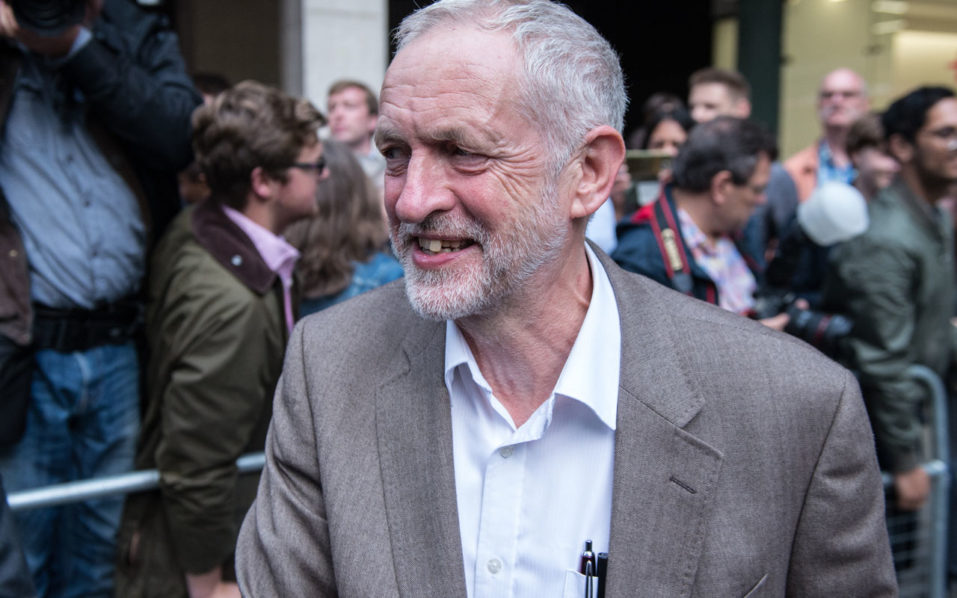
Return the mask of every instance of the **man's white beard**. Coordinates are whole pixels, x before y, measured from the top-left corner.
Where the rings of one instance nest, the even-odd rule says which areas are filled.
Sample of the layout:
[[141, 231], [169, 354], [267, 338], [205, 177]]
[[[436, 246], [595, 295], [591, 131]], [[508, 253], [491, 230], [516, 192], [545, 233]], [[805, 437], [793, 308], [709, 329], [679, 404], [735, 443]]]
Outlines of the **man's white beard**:
[[[491, 313], [525, 284], [541, 266], [558, 258], [570, 233], [569, 224], [554, 204], [554, 187], [548, 184], [543, 194], [548, 200], [540, 199], [517, 215], [518, 222], [507, 223], [496, 233], [490, 233], [485, 226], [474, 220], [456, 220], [444, 214], [430, 216], [420, 224], [403, 224], [391, 227], [392, 244], [405, 272], [406, 292], [415, 311], [424, 318], [441, 321]], [[421, 270], [414, 265], [412, 255], [417, 236], [429, 232], [443, 236], [473, 240], [483, 254], [481, 268], [464, 268], [457, 266], [435, 270]]]

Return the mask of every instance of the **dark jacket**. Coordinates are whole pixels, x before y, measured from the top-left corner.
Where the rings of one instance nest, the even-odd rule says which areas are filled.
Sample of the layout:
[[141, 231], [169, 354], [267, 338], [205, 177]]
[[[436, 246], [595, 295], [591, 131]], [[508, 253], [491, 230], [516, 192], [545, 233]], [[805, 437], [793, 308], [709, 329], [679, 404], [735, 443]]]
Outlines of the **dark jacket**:
[[185, 596], [184, 573], [202, 573], [222, 565], [228, 575], [239, 524], [254, 496], [258, 476], [239, 477], [235, 462], [244, 453], [263, 450], [274, 388], [281, 370], [287, 335], [281, 284], [276, 274], [269, 270], [250, 239], [211, 201], [184, 212], [175, 220], [156, 249], [150, 281], [146, 331], [152, 356], [147, 373], [149, 395], [136, 460], [136, 469], [159, 468], [161, 490], [133, 495], [127, 500], [121, 524], [116, 589], [125, 598], [148, 596], [171, 598]]
[[[669, 185], [663, 187], [662, 193], [656, 201], [643, 207], [617, 226], [618, 245], [611, 256], [620, 266], [626, 270], [643, 275], [664, 285], [717, 306], [719, 300], [717, 287], [706, 272], [696, 262], [684, 239]], [[758, 277], [760, 273], [757, 262], [738, 241], [737, 246], [752, 272]], [[666, 230], [672, 230], [675, 241], [675, 248], [669, 251]]]
[[[154, 239], [179, 208], [174, 174], [191, 161], [190, 122], [192, 111], [202, 100], [193, 88], [178, 48], [178, 41], [164, 17], [146, 13], [129, 0], [106, 0], [103, 10], [92, 29], [93, 39], [60, 68], [66, 81], [81, 91], [89, 111], [90, 130], [103, 153], [141, 201], [143, 217]], [[29, 292], [28, 260], [0, 188], [0, 272], [0, 333], [23, 345], [30, 343], [32, 320]], [[14, 84], [22, 57], [19, 50], [7, 43], [0, 42], [0, 111], [4, 124], [13, 98]]]
[[847, 315], [855, 324], [846, 342], [845, 365], [857, 372], [874, 430], [879, 459], [883, 468], [895, 473], [907, 471], [919, 464], [922, 426], [918, 407], [928, 396], [928, 389], [905, 373], [913, 363], [927, 366], [944, 378], [953, 354], [954, 327], [950, 323], [954, 302], [953, 240], [950, 220], [914, 194], [901, 179], [868, 204], [870, 223], [865, 233], [840, 245], [834, 250], [822, 297], [822, 309]]

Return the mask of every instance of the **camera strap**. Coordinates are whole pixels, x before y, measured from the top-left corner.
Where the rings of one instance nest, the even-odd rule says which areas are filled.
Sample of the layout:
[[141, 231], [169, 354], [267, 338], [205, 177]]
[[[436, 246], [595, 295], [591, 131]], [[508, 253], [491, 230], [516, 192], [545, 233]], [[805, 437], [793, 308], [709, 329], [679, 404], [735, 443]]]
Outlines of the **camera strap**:
[[683, 241], [679, 239], [680, 232], [676, 224], [675, 215], [663, 189], [661, 195], [654, 203], [653, 208], [654, 216], [651, 220], [651, 226], [662, 256], [668, 277], [673, 287], [678, 291], [693, 296], [693, 283], [689, 261], [685, 249]]

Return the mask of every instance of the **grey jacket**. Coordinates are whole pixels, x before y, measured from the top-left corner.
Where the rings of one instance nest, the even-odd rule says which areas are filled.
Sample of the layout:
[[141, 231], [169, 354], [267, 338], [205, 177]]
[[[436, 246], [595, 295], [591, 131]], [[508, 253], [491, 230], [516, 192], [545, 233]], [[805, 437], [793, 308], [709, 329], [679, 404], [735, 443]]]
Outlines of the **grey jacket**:
[[880, 461], [885, 469], [896, 472], [907, 471], [918, 465], [921, 424], [918, 415], [918, 405], [927, 398], [927, 390], [905, 373], [913, 363], [927, 366], [944, 377], [950, 363], [954, 333], [950, 321], [954, 304], [953, 242], [950, 219], [913, 194], [903, 181], [899, 179], [869, 204], [870, 225], [866, 233], [838, 247], [832, 254], [822, 297], [822, 309], [848, 315], [855, 323], [846, 345], [843, 362], [857, 373], [874, 429]]
[[[884, 521], [884, 504], [871, 433], [855, 379], [846, 371], [797, 340], [624, 271], [602, 254], [621, 314], [622, 360], [616, 431], [608, 597], [819, 596], [895, 596], [896, 587]], [[294, 330], [277, 394], [267, 447], [267, 463], [256, 500], [243, 524], [237, 549], [237, 573], [246, 598], [281, 596], [466, 596], [454, 481], [451, 421], [444, 375], [445, 324], [421, 320], [411, 309], [399, 281], [307, 318]]]

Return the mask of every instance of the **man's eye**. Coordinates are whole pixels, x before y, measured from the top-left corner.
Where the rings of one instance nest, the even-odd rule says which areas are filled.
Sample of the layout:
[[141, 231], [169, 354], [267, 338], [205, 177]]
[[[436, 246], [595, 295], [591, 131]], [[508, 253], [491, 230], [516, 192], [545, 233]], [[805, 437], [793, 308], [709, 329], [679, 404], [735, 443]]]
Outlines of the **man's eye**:
[[398, 147], [393, 146], [391, 147], [381, 148], [380, 153], [388, 160], [398, 160], [403, 158], [404, 152]]

